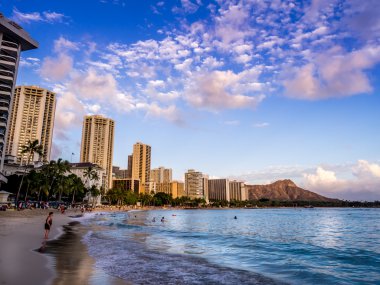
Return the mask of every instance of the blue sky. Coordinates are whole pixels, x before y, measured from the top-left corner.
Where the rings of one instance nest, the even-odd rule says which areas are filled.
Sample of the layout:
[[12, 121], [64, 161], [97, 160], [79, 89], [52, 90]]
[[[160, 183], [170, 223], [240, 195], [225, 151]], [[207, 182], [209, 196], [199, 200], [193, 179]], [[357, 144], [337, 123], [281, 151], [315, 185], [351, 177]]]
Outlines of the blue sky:
[[58, 97], [53, 144], [53, 158], [61, 157], [75, 160], [79, 159], [82, 119], [85, 114], [102, 114], [116, 121], [114, 164], [125, 168], [134, 143], [139, 141], [152, 145], [152, 167], [164, 166], [172, 168], [174, 178], [183, 180], [183, 173], [188, 169], [193, 168], [215, 177], [226, 177], [240, 179], [252, 184], [268, 183], [280, 179], [290, 178], [302, 187], [330, 197], [360, 200], [380, 199], [380, 76], [380, 2], [376, 0], [246, 1], [213, 1], [197, 0], [163, 1], [91, 0], [83, 1], [24, 1], [9, 0], [0, 2], [0, 10], [5, 16], [18, 22], [40, 45], [39, 49], [23, 53], [17, 84], [34, 84], [57, 92]]

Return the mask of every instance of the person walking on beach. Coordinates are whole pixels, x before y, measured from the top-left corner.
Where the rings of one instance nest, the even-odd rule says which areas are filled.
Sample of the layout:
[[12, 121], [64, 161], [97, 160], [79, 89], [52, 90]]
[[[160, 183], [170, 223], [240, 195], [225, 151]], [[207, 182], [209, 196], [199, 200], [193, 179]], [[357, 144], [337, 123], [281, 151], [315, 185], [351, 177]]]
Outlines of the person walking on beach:
[[49, 212], [49, 214], [47, 218], [46, 219], [44, 227], [45, 229], [45, 239], [47, 239], [52, 225], [52, 220], [53, 212]]

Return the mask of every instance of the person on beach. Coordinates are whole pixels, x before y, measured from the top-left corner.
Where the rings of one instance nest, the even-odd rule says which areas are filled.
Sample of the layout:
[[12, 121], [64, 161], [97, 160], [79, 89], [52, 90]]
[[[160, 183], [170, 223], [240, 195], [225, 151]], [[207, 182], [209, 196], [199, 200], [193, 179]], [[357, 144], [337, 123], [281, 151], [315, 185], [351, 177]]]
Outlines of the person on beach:
[[45, 239], [47, 239], [52, 225], [52, 220], [53, 212], [49, 212], [49, 214], [47, 218], [46, 219], [44, 227], [45, 229]]

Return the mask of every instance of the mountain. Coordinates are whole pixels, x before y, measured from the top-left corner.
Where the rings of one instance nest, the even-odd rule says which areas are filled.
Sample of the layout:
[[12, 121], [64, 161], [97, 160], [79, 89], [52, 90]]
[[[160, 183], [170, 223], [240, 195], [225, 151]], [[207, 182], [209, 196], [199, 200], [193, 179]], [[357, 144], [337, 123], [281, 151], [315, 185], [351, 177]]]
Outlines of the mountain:
[[271, 199], [269, 200], [288, 201], [338, 201], [335, 199], [328, 198], [307, 190], [301, 188], [296, 185], [292, 180], [287, 179], [285, 180], [280, 180], [268, 185], [245, 185], [248, 189], [248, 194], [249, 200], [258, 200], [264, 198]]

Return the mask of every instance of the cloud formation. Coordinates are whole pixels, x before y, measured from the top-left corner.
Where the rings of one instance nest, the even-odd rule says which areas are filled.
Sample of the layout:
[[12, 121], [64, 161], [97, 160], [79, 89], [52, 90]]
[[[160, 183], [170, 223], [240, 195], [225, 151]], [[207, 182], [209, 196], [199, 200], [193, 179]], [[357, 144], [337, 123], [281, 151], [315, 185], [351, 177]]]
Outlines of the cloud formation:
[[[330, 197], [352, 200], [380, 200], [380, 164], [376, 163], [372, 163], [365, 160], [360, 160], [345, 169], [341, 168], [337, 171], [326, 169], [320, 166], [316, 169], [315, 173], [304, 173], [304, 184], [309, 190], [317, 192]], [[341, 177], [337, 178], [339, 174]]]
[[55, 12], [45, 11], [41, 13], [39, 12], [23, 13], [18, 10], [14, 7], [13, 12], [12, 19], [20, 23], [42, 22], [54, 23], [57, 22], [62, 22], [65, 20], [66, 16], [60, 13]]

